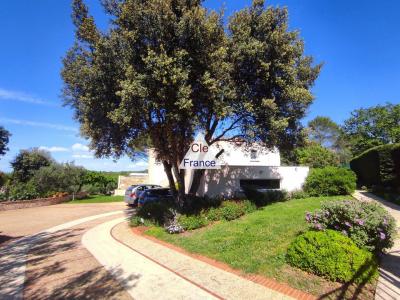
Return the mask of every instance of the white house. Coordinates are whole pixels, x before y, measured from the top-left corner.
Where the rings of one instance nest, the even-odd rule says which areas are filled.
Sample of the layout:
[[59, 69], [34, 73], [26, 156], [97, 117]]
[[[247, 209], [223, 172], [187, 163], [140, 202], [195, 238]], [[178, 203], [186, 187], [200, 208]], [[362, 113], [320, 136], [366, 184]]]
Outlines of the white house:
[[[210, 197], [217, 196], [221, 196], [230, 197], [240, 195], [242, 190], [241, 185], [248, 184], [259, 186], [260, 188], [285, 190], [289, 192], [302, 189], [304, 183], [309, 171], [309, 167], [299, 166], [281, 166], [279, 150], [275, 149], [270, 150], [258, 144], [247, 146], [243, 143], [225, 142], [220, 142], [214, 145], [219, 151], [223, 149], [222, 154], [218, 158], [221, 163], [221, 169], [207, 169], [197, 192], [199, 196], [206, 195]], [[168, 181], [161, 163], [156, 161], [154, 151], [150, 150], [148, 160], [148, 182], [164, 186], [168, 186]], [[187, 191], [189, 190], [192, 180], [194, 170], [186, 170], [185, 181]]]

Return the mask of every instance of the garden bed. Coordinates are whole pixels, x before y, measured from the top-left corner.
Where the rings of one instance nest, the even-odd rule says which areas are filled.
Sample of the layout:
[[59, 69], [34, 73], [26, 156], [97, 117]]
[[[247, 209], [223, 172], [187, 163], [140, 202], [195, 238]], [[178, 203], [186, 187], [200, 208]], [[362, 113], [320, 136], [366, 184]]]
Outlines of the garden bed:
[[225, 263], [231, 267], [246, 273], [258, 274], [284, 282], [295, 288], [320, 296], [325, 295], [332, 298], [341, 297], [349, 298], [356, 296], [362, 299], [368, 299], [373, 298], [375, 282], [357, 286], [356, 284], [342, 284], [329, 281], [321, 277], [304, 272], [288, 265], [285, 258], [287, 250], [291, 242], [300, 234], [308, 229], [308, 225], [305, 219], [305, 213], [319, 208], [323, 202], [348, 198], [350, 197], [326, 197], [298, 199], [275, 203], [244, 216], [236, 220], [219, 222], [205, 228], [192, 231], [189, 235], [178, 234], [174, 235], [168, 234], [162, 227], [151, 227], [144, 233], [180, 247], [190, 252], [200, 254]]

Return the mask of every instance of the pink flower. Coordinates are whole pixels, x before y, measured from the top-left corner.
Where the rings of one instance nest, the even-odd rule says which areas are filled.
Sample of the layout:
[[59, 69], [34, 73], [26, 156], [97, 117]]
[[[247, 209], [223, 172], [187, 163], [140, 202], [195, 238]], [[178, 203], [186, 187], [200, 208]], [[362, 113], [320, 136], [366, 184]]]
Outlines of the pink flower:
[[311, 220], [311, 214], [312, 213], [308, 212], [307, 211], [306, 216], [305, 218], [307, 222], [310, 222]]
[[386, 234], [382, 232], [380, 232], [379, 235], [380, 239], [383, 240], [386, 238]]
[[356, 221], [358, 225], [359, 225], [363, 226], [365, 222], [363, 222], [365, 221], [361, 219], [357, 219]]
[[345, 225], [350, 228], [353, 226], [348, 222], [346, 220]]

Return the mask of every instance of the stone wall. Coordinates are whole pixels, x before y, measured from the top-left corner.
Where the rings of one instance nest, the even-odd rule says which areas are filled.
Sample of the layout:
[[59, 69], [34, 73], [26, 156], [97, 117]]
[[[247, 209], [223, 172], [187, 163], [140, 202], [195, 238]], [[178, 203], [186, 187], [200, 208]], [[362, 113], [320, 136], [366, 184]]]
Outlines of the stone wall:
[[[44, 206], [57, 204], [61, 203], [66, 202], [72, 199], [72, 194], [67, 196], [60, 197], [42, 198], [29, 200], [11, 201], [0, 202], [0, 211], [12, 210], [19, 209]], [[76, 195], [75, 194], [75, 199], [81, 199], [87, 197], [87, 193], [80, 193]]]

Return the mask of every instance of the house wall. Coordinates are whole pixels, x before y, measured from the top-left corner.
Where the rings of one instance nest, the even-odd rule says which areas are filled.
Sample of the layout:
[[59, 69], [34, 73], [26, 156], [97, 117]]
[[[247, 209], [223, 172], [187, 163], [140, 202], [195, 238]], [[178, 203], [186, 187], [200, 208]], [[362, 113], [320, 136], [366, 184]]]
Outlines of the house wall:
[[168, 187], [169, 186], [168, 179], [165, 173], [163, 165], [161, 162], [156, 161], [155, 154], [153, 149], [149, 149], [148, 152], [148, 183], [150, 184], [154, 184], [159, 185], [164, 187]]
[[199, 188], [198, 193], [201, 196], [206, 195], [210, 197], [218, 196], [233, 197], [240, 193], [240, 179], [280, 179], [280, 188], [289, 192], [302, 189], [304, 183], [309, 171], [309, 167], [295, 167], [263, 166], [226, 166], [218, 170], [206, 170], [205, 175]]

